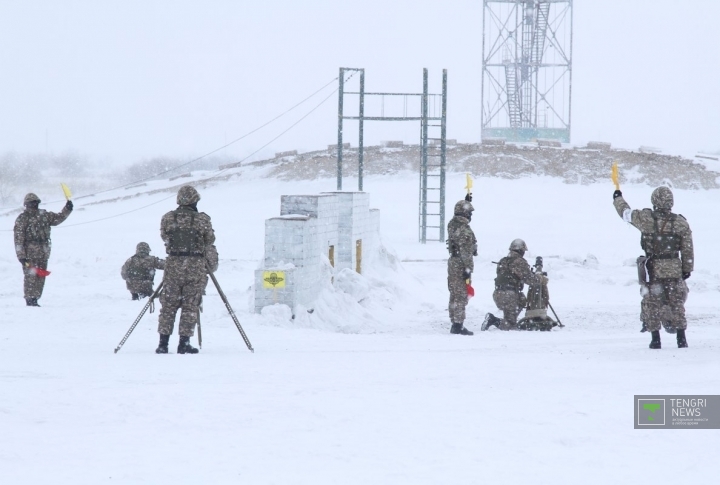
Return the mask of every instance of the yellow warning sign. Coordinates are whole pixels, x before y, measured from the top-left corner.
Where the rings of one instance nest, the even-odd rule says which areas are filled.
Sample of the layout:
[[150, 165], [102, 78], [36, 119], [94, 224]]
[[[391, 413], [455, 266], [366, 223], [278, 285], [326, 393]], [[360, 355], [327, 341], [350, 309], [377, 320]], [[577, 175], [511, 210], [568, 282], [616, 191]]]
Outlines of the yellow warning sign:
[[281, 271], [264, 271], [263, 274], [263, 288], [269, 288], [276, 289], [285, 287], [285, 273]]

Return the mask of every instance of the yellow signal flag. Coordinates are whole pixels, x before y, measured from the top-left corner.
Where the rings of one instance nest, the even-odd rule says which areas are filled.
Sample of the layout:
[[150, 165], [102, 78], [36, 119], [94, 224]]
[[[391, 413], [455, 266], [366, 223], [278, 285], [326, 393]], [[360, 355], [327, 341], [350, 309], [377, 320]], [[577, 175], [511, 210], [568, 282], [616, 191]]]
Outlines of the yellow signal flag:
[[615, 186], [616, 190], [620, 190], [619, 179], [618, 170], [618, 166], [617, 162], [614, 162], [612, 166], [611, 174], [611, 178]]
[[470, 173], [466, 173], [466, 186], [465, 188], [469, 194], [472, 191], [473, 183]]
[[61, 187], [66, 198], [66, 200], [70, 200], [72, 198], [72, 194], [70, 189], [66, 184], [62, 183], [61, 182]]

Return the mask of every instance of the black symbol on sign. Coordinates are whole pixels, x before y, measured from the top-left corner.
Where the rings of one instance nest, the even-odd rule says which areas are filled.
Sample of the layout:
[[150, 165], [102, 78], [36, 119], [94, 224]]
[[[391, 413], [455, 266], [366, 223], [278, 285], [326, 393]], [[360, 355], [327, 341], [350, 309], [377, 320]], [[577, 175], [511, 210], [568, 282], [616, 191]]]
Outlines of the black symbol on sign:
[[275, 273], [274, 272], [269, 274], [271, 275], [263, 280], [266, 281], [266, 282], [274, 287], [284, 281], [284, 278], [280, 277]]

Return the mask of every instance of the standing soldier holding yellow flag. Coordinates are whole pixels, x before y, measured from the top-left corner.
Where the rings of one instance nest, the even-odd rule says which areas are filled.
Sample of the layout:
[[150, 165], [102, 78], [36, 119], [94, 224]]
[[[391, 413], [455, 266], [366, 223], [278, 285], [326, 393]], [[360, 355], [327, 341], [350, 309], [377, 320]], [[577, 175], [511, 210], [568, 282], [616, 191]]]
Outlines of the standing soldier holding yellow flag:
[[45, 277], [50, 273], [46, 271], [51, 249], [51, 226], [56, 226], [64, 222], [73, 210], [73, 204], [69, 197], [64, 207], [59, 214], [39, 209], [40, 199], [35, 193], [28, 193], [24, 199], [25, 210], [16, 218], [14, 229], [14, 243], [17, 257], [23, 268], [24, 278], [24, 295], [27, 306], [39, 307], [38, 301], [42, 295], [45, 282]]
[[638, 258], [638, 267], [642, 294], [641, 311], [641, 320], [643, 324], [643, 331], [648, 330], [652, 332], [651, 349], [661, 349], [661, 343], [659, 330], [663, 324], [669, 333], [677, 332], [677, 343], [679, 348], [688, 347], [685, 332], [687, 325], [684, 306], [688, 293], [688, 288], [685, 280], [689, 278], [694, 267], [694, 256], [692, 234], [688, 223], [682, 215], [672, 213], [674, 200], [672, 191], [667, 187], [657, 187], [651, 195], [652, 209], [632, 210], [620, 191], [617, 173], [617, 166], [615, 163], [612, 175], [616, 188], [613, 195], [613, 203], [620, 217], [641, 231], [641, 246], [646, 255]]
[[451, 334], [472, 335], [474, 334], [463, 326], [465, 318], [465, 308], [468, 303], [471, 278], [474, 267], [473, 257], [477, 255], [477, 240], [469, 225], [474, 209], [471, 203], [472, 199], [472, 181], [468, 173], [467, 178], [467, 188], [468, 192], [464, 200], [458, 201], [454, 208], [454, 216], [448, 224], [448, 233], [447, 245], [450, 256], [448, 263], [449, 314], [451, 322]]

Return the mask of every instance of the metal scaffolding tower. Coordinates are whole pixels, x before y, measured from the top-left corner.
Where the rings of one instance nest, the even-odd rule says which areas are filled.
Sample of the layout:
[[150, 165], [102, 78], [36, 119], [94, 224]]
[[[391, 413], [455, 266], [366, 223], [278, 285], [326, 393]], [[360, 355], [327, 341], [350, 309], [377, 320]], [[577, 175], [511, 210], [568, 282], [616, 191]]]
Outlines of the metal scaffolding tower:
[[[447, 70], [443, 69], [441, 94], [428, 93], [428, 70], [423, 68], [423, 93], [400, 93], [366, 92], [364, 88], [365, 77], [363, 68], [340, 68], [338, 98], [337, 186], [337, 190], [342, 190], [343, 124], [343, 120], [357, 120], [359, 124], [358, 153], [358, 190], [363, 191], [364, 149], [363, 141], [364, 121], [421, 121], [420, 151], [419, 216], [419, 239], [422, 244], [428, 241], [445, 241], [445, 188], [446, 142], [447, 86]], [[384, 116], [384, 97], [404, 97], [403, 116]], [[382, 106], [380, 116], [365, 116], [365, 100], [366, 96], [382, 98]], [[344, 114], [344, 99], [345, 95], [357, 95], [359, 99], [358, 116], [348, 116]], [[345, 91], [345, 72], [360, 73], [358, 92]], [[408, 100], [413, 98], [420, 100], [420, 112], [418, 116], [408, 116]]]
[[572, 14], [573, 0], [484, 0], [483, 31], [481, 136], [503, 138], [509, 141], [530, 141], [537, 138], [554, 139], [564, 142], [570, 142], [571, 118], [572, 57]]

